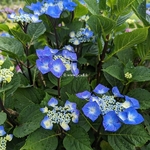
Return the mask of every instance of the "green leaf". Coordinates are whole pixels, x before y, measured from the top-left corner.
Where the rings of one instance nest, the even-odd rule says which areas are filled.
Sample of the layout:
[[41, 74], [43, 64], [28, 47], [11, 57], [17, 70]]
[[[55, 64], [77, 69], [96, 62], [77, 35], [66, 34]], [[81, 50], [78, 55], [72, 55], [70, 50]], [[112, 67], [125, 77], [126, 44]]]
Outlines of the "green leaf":
[[103, 70], [103, 71], [109, 74], [115, 78], [121, 81], [124, 81], [124, 75], [123, 68], [117, 65], [112, 65], [104, 69]]
[[80, 4], [81, 3], [77, 0], [75, 0], [75, 2], [77, 5], [77, 7], [75, 7], [74, 14], [74, 18], [80, 18], [82, 16], [87, 14], [88, 12], [88, 10], [84, 5]]
[[87, 23], [90, 27], [92, 31], [96, 34], [100, 34], [102, 32], [103, 35], [105, 36], [110, 33], [115, 26], [116, 26], [116, 22], [106, 17], [97, 15], [93, 15], [88, 19]]
[[150, 92], [144, 89], [138, 88], [132, 90], [127, 94], [130, 96], [135, 98], [139, 101], [140, 105], [140, 109], [149, 109], [150, 107], [150, 102], [149, 98], [150, 96]]
[[85, 130], [78, 126], [72, 126], [70, 131], [65, 134], [67, 134], [65, 138], [64, 139], [63, 144], [66, 150], [92, 150], [91, 146], [90, 145], [90, 140], [88, 136], [88, 134]]
[[31, 39], [30, 36], [22, 32], [12, 29], [10, 30], [12, 34], [13, 34], [15, 38], [19, 40], [22, 44], [26, 45]]
[[2, 112], [0, 112], [0, 125], [1, 125], [6, 121], [7, 117], [6, 113]]
[[111, 146], [110, 147], [109, 143], [103, 140], [103, 142], [102, 140], [100, 144], [101, 150], [113, 150]]
[[19, 150], [56, 150], [58, 144], [58, 140], [56, 136], [59, 135], [54, 132], [55, 131], [46, 130], [42, 128], [41, 128], [37, 130], [33, 133], [28, 136], [26, 140], [25, 145]]
[[16, 57], [20, 57], [24, 55], [24, 51], [23, 46], [19, 41], [13, 38], [7, 37], [0, 37], [0, 48], [1, 50], [6, 52]]
[[91, 13], [95, 15], [98, 14], [99, 14], [99, 5], [98, 5], [96, 0], [92, 0], [92, 2], [91, 4], [91, 0], [84, 0], [84, 1], [86, 4], [86, 6]]
[[142, 125], [138, 125], [134, 126], [125, 125], [123, 126], [122, 126], [120, 130], [114, 133], [109, 133], [108, 136], [108, 141], [111, 146], [114, 150], [134, 150], [136, 146], [137, 147], [140, 147], [146, 143], [150, 138], [150, 137]]
[[133, 31], [128, 33], [124, 33], [120, 35], [117, 35], [114, 40], [115, 49], [113, 51], [105, 60], [106, 61], [109, 59], [114, 55], [119, 52], [125, 49], [127, 49], [135, 45], [136, 44], [138, 44], [146, 40], [147, 36], [147, 32], [148, 34], [147, 29], [149, 28], [140, 28], [142, 29], [137, 29]]
[[25, 0], [26, 2], [26, 3], [30, 5], [32, 3], [36, 3], [38, 1], [36, 0]]
[[5, 24], [0, 24], [0, 29], [1, 31], [5, 31], [8, 32], [9, 31], [9, 27]]
[[33, 41], [35, 40], [46, 31], [45, 24], [44, 26], [43, 22], [39, 23], [32, 23], [28, 25], [28, 27], [27, 32], [31, 39], [31, 42], [35, 42]]
[[14, 136], [19, 138], [24, 137], [38, 129], [40, 127], [40, 123], [44, 116], [45, 115], [40, 112], [40, 106], [38, 105], [31, 104], [33, 105], [30, 105], [24, 108], [19, 115], [18, 120], [20, 125], [15, 128], [13, 132]]

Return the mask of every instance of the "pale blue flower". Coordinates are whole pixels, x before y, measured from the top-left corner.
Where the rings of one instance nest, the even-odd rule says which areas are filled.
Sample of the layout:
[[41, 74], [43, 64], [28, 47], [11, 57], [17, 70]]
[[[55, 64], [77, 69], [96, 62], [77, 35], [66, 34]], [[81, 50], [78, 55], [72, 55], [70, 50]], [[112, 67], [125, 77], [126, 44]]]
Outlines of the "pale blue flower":
[[6, 133], [4, 129], [4, 126], [1, 125], [0, 128], [0, 136], [4, 136]]
[[52, 97], [48, 102], [48, 106], [54, 107], [58, 104], [58, 100]]
[[93, 91], [94, 92], [98, 94], [104, 94], [108, 92], [109, 88], [108, 88], [101, 84], [98, 84]]

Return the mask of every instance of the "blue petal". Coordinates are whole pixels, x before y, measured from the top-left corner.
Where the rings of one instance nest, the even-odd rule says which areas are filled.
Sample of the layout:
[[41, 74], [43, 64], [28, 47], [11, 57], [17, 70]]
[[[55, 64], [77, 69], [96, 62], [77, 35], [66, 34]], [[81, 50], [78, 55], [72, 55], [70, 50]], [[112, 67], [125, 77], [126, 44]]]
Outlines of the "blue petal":
[[64, 9], [69, 11], [73, 11], [77, 5], [75, 4], [77, 3], [71, 2], [64, 2]]
[[78, 123], [79, 119], [79, 110], [75, 109], [77, 110], [74, 110], [73, 114], [72, 112], [72, 122], [77, 123]]
[[136, 110], [132, 107], [125, 109], [124, 111], [119, 113], [118, 115], [120, 119], [123, 123], [128, 124], [136, 125], [141, 123], [145, 120], [144, 119], [141, 114], [138, 113], [137, 110]]
[[77, 60], [77, 56], [76, 53], [66, 50], [62, 50], [62, 54], [64, 58], [65, 56], [65, 58], [70, 60], [75, 61]]
[[0, 126], [0, 136], [2, 136], [6, 134], [5, 129], [4, 131], [4, 126]]
[[121, 95], [117, 87], [113, 87], [112, 90], [113, 95], [116, 97], [124, 97], [122, 94]]
[[82, 99], [86, 99], [90, 98], [91, 94], [89, 91], [85, 91], [83, 92], [77, 93], [76, 95], [77, 97]]
[[97, 103], [95, 102], [89, 102], [87, 103], [86, 103], [82, 109], [82, 111], [83, 111], [85, 116], [89, 118], [94, 122], [99, 116], [101, 113], [100, 109]]
[[98, 94], [104, 94], [108, 92], [109, 88], [106, 87], [101, 84], [98, 84], [93, 91]]
[[42, 74], [45, 74], [51, 71], [49, 66], [50, 64], [50, 59], [46, 57], [45, 58], [39, 59], [36, 60], [36, 64], [37, 68], [41, 71]]
[[70, 129], [69, 125], [65, 122], [61, 122], [63, 123], [60, 123], [60, 126], [66, 131], [70, 130]]
[[53, 75], [57, 77], [58, 78], [60, 78], [63, 74], [65, 72], [66, 68], [63, 63], [60, 59], [56, 59], [58, 60], [54, 60], [51, 65], [51, 69], [50, 69]]
[[58, 100], [52, 97], [48, 102], [48, 106], [54, 107], [58, 104]]
[[56, 5], [52, 6], [49, 6], [48, 11], [47, 9], [46, 14], [54, 18], [59, 18], [61, 14], [62, 10], [61, 12], [60, 8]]
[[62, 48], [65, 50], [69, 50], [67, 51], [75, 52], [73, 47], [71, 45], [67, 45]]
[[111, 111], [109, 112], [105, 115], [103, 117], [103, 125], [106, 131], [110, 131], [114, 132], [118, 130], [121, 126], [121, 122], [120, 122], [118, 117], [114, 111]]
[[134, 107], [136, 109], [140, 108], [140, 104], [139, 104], [138, 100], [137, 100], [134, 98], [127, 96], [125, 96], [125, 100], [130, 102], [131, 104], [130, 108], [131, 107]]
[[79, 74], [79, 69], [77, 67], [77, 63], [71, 63], [71, 71], [75, 77], [76, 76]]
[[43, 107], [45, 108], [40, 108], [40, 111], [43, 113], [47, 113], [48, 111], [48, 107]]
[[53, 123], [52, 125], [51, 121], [48, 116], [45, 116], [43, 120], [41, 122], [41, 126], [45, 129], [49, 129], [50, 131], [53, 127]]
[[67, 109], [67, 111], [73, 112], [76, 108], [76, 103], [71, 102], [67, 100], [65, 104], [65, 106]]

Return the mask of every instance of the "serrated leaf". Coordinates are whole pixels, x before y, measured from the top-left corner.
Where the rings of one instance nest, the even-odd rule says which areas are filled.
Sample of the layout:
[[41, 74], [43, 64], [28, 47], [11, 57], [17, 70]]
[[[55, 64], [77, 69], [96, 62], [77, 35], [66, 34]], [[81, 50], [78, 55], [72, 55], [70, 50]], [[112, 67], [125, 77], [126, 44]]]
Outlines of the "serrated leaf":
[[105, 72], [117, 79], [121, 81], [124, 81], [124, 75], [123, 68], [119, 67], [121, 66], [114, 65], [112, 65], [102, 70]]
[[19, 138], [24, 137], [38, 129], [40, 127], [40, 123], [44, 116], [43, 115], [40, 111], [40, 106], [38, 105], [31, 104], [33, 105], [30, 105], [24, 108], [19, 115], [18, 120], [19, 124], [20, 125], [16, 127], [13, 132], [14, 136]]
[[103, 36], [105, 36], [110, 33], [112, 29], [116, 26], [116, 22], [106, 17], [98, 15], [93, 15], [88, 19], [87, 23], [90, 27], [92, 31], [96, 34], [103, 32], [101, 33], [105, 35]]
[[150, 138], [150, 137], [144, 128], [143, 125], [137, 125], [133, 126], [129, 125], [125, 125], [123, 126], [122, 126], [120, 130], [114, 133], [109, 133], [108, 136], [108, 141], [111, 146], [114, 150], [132, 150], [136, 148], [134, 147], [140, 147], [146, 143]]
[[65, 134], [67, 134], [63, 141], [63, 144], [66, 150], [92, 150], [91, 146], [90, 145], [90, 140], [86, 131], [78, 126], [72, 126], [70, 131]]
[[140, 109], [149, 109], [150, 107], [150, 99], [149, 101], [150, 96], [150, 92], [144, 89], [139, 88], [135, 88], [137, 89], [131, 90], [128, 94], [128, 95], [135, 98], [139, 101], [140, 105]]
[[84, 0], [84, 1], [86, 4], [86, 6], [91, 13], [95, 15], [98, 14], [99, 14], [99, 5], [98, 5], [96, 0], [93, 0], [91, 4], [91, 0]]
[[33, 41], [35, 40], [46, 31], [45, 25], [41, 22], [42, 23], [32, 23], [28, 25], [27, 33], [30, 37], [31, 38], [31, 42], [35, 42]]
[[58, 143], [57, 135], [54, 131], [46, 130], [42, 128], [41, 128], [37, 130], [33, 133], [28, 136], [26, 140], [25, 145], [19, 150], [56, 150]]
[[114, 40], [115, 48], [111, 54], [109, 55], [108, 56], [106, 59], [107, 60], [111, 58], [112, 56], [121, 51], [129, 48], [146, 40], [147, 36], [148, 31], [147, 33], [148, 28], [140, 28], [142, 29], [137, 29], [133, 31], [128, 33], [124, 33], [120, 35], [117, 35]]
[[13, 38], [7, 37], [0, 37], [0, 48], [1, 50], [6, 52], [16, 57], [20, 57], [24, 55], [24, 51], [23, 46], [19, 41]]
[[17, 31], [17, 30], [12, 29], [10, 30], [12, 34], [13, 34], [15, 38], [19, 40], [22, 44], [26, 45], [28, 41], [29, 42], [31, 40], [30, 36], [29, 36], [26, 34], [22, 32]]
[[0, 125], [1, 125], [6, 121], [7, 117], [6, 113], [2, 112], [0, 112]]

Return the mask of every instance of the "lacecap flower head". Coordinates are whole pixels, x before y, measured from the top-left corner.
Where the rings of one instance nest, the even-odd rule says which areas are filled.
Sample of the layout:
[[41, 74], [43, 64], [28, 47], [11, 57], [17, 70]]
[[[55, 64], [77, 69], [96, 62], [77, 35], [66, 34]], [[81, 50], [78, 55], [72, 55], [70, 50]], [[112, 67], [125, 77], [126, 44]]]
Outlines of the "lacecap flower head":
[[69, 124], [71, 121], [75, 123], [77, 123], [79, 119], [79, 111], [80, 110], [76, 109], [76, 103], [71, 102], [67, 100], [64, 106], [63, 107], [61, 106], [57, 106], [58, 104], [58, 100], [54, 98], [51, 98], [48, 103], [49, 108], [47, 107], [41, 108], [40, 110], [41, 112], [46, 114], [46, 115], [42, 121], [41, 122], [41, 126], [45, 129], [53, 130], [52, 129], [54, 124], [58, 124], [66, 131], [70, 130], [70, 128]]
[[71, 11], [73, 11], [77, 5], [71, 0], [44, 0], [41, 2], [33, 3], [29, 6], [26, 7], [33, 11], [35, 15], [39, 15], [39, 16], [43, 14], [49, 15], [50, 16], [54, 18], [59, 18], [61, 14], [64, 10]]
[[13, 135], [11, 134], [6, 134], [6, 133], [3, 126], [1, 124], [0, 129], [0, 150], [6, 150], [7, 141], [11, 141], [13, 137]]
[[36, 60], [36, 64], [38, 69], [40, 70], [42, 74], [46, 74], [46, 73], [50, 72], [55, 76], [58, 78], [60, 78], [66, 70], [67, 71], [71, 71], [74, 76], [77, 76], [79, 72], [78, 68], [77, 67], [77, 56], [75, 52], [74, 51], [73, 47], [69, 46], [71, 45], [66, 45], [62, 50], [54, 49], [52, 49], [47, 46], [46, 45], [44, 49], [40, 49], [36, 50], [36, 53], [39, 59]]
[[[138, 100], [137, 100], [134, 98], [124, 95], [122, 95], [119, 91], [117, 87], [113, 87], [111, 93], [112, 93], [111, 96], [108, 92], [109, 90], [110, 89], [101, 84], [98, 84], [92, 92], [86, 91], [81, 92], [76, 94], [77, 97], [84, 100], [84, 99], [88, 102], [83, 106], [82, 110], [85, 116], [92, 120], [94, 122], [101, 114], [103, 117], [103, 125], [106, 131], [110, 131], [114, 132], [118, 130], [124, 122], [124, 124], [127, 124], [134, 125], [139, 124], [144, 121], [144, 119], [141, 114], [140, 115], [136, 109], [139, 109], [140, 106]], [[118, 99], [119, 98], [122, 102], [117, 101], [116, 98]]]

